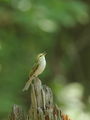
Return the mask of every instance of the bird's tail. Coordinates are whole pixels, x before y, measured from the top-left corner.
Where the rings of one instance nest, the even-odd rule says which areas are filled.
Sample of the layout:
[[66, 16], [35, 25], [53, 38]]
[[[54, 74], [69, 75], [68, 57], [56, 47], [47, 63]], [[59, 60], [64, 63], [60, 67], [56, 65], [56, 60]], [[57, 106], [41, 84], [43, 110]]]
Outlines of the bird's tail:
[[28, 90], [31, 83], [33, 79], [33, 77], [30, 77], [30, 78], [26, 83], [22, 91], [27, 91]]

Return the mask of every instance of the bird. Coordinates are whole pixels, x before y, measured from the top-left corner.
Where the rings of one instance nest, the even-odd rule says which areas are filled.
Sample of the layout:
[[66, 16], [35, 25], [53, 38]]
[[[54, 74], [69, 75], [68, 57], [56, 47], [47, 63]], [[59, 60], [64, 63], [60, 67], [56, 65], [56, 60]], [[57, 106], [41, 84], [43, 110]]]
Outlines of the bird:
[[38, 75], [40, 75], [44, 70], [46, 66], [46, 59], [45, 58], [46, 52], [42, 52], [44, 53], [39, 53], [36, 58], [35, 64], [33, 66], [30, 73], [29, 78], [25, 85], [23, 89], [23, 91], [27, 91], [29, 88], [30, 84], [31, 84], [33, 79], [38, 77]]

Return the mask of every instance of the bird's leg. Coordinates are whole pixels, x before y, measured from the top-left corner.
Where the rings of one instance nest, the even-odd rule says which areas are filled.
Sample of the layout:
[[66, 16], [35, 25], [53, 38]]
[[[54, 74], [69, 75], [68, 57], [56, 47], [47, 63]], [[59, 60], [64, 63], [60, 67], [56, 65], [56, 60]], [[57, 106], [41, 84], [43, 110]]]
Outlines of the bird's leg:
[[33, 77], [34, 83], [36, 80], [36, 76], [34, 74]]
[[33, 79], [37, 78], [35, 77], [37, 76], [33, 75]]
[[36, 80], [40, 80], [38, 76], [36, 76]]
[[41, 80], [40, 80], [38, 76], [34, 76], [34, 83], [40, 83]]

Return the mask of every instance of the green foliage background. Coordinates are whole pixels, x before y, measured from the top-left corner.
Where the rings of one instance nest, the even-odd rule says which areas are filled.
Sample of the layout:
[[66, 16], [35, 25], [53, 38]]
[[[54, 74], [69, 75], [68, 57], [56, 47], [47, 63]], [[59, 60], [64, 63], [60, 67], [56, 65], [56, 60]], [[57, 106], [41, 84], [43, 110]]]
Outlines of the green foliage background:
[[53, 92], [56, 103], [60, 106], [63, 111], [70, 115], [72, 119], [80, 120], [84, 119], [86, 120], [90, 120], [90, 17], [90, 1], [86, 0], [37, 0], [0, 0], [0, 120], [4, 120], [7, 118], [13, 104], [19, 104], [28, 109], [30, 101], [26, 99], [27, 93], [22, 93], [22, 89], [25, 83], [28, 78], [28, 75], [33, 64], [36, 55], [41, 52], [46, 51], [47, 53], [46, 60], [47, 58], [47, 66], [44, 72], [40, 77], [42, 80], [43, 84], [46, 84], [51, 87]]

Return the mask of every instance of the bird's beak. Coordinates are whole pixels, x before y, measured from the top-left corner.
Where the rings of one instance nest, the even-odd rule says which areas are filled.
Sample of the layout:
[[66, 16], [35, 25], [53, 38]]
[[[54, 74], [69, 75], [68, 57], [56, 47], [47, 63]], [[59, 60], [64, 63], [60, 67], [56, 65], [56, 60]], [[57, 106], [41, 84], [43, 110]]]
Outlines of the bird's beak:
[[44, 50], [43, 55], [45, 56], [47, 54]]

